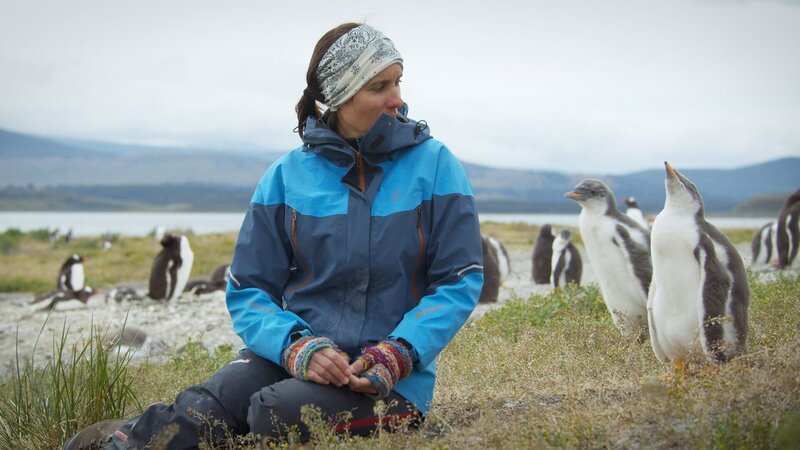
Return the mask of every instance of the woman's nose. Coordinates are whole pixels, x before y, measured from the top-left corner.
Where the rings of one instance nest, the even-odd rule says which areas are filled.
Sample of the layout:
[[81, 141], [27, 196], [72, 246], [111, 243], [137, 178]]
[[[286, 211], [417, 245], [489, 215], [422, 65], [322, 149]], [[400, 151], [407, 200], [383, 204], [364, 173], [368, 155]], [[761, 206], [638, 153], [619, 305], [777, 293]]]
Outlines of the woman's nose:
[[403, 106], [403, 102], [399, 86], [395, 86], [390, 93], [390, 98], [388, 99], [387, 106], [390, 109], [397, 109]]

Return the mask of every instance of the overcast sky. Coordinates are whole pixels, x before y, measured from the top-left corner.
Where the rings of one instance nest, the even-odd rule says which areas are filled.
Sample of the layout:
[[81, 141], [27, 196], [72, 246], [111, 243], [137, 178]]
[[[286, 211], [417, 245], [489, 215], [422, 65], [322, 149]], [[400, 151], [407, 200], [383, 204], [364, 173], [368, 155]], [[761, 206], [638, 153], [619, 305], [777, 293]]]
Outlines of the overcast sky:
[[800, 156], [800, 1], [646, 1], [432, 1], [133, 1], [0, 1], [0, 128], [37, 134], [143, 144], [283, 150], [298, 146], [294, 106], [304, 88], [307, 65], [315, 42], [326, 30], [346, 21], [365, 21], [388, 34], [404, 57], [403, 97], [410, 104], [410, 117], [428, 121], [433, 135], [447, 144], [461, 160], [495, 166], [597, 173], [623, 173], [662, 166], [665, 159], [677, 168], [736, 167], [784, 156]]

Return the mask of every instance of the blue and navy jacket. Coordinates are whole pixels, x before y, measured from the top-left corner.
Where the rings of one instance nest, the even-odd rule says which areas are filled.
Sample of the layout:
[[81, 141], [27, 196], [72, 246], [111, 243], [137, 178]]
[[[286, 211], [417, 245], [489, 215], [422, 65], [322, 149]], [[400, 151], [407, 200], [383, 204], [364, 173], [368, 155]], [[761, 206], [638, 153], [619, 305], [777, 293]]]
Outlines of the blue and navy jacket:
[[426, 415], [433, 396], [436, 357], [465, 322], [476, 305], [483, 284], [482, 247], [473, 192], [460, 163], [444, 144], [430, 137], [426, 124], [384, 114], [360, 143], [358, 152], [322, 121], [309, 116], [302, 145], [273, 163], [259, 182], [248, 208], [234, 252], [226, 298], [235, 331], [253, 352], [279, 365], [283, 351], [299, 334], [329, 337], [354, 359], [363, 349], [387, 338], [402, 339], [411, 344], [414, 367], [410, 375], [396, 384], [395, 391], [415, 404]]

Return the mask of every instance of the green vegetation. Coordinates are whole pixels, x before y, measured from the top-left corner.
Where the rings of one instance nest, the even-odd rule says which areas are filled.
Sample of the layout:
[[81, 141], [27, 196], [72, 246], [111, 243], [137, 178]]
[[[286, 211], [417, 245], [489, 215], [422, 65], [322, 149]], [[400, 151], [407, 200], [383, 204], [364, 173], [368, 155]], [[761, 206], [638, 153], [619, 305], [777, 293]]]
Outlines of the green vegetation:
[[[160, 244], [152, 237], [124, 237], [113, 235], [74, 238], [69, 244], [62, 241], [50, 242], [48, 230], [38, 230], [27, 233], [12, 229], [0, 234], [0, 259], [3, 269], [0, 273], [0, 292], [31, 292], [37, 294], [54, 289], [60, 265], [73, 253], [79, 253], [85, 260], [86, 283], [96, 289], [103, 289], [122, 283], [148, 280], [154, 256], [161, 250]], [[230, 261], [235, 243], [236, 233], [226, 233], [195, 235], [189, 230], [183, 230], [188, 236], [195, 255], [191, 276], [206, 277], [219, 265]], [[112, 243], [111, 250], [103, 251], [102, 245], [106, 239]]]
[[[763, 282], [751, 271], [749, 353], [713, 371], [706, 367], [690, 367], [692, 374], [679, 380], [671, 377], [671, 367], [656, 360], [649, 343], [623, 339], [608, 317], [597, 286], [573, 287], [546, 295], [512, 299], [503, 307], [467, 324], [440, 356], [435, 404], [426, 422], [418, 430], [400, 426], [397, 433], [382, 432], [371, 438], [337, 437], [311, 408], [304, 412], [316, 448], [433, 448], [626, 448], [630, 447], [723, 448], [793, 448], [800, 438], [800, 355], [796, 350], [800, 340], [800, 275], [785, 273]], [[0, 386], [0, 448], [53, 448], [82, 427], [101, 419], [133, 416], [152, 401], [169, 401], [182, 389], [207, 378], [235, 356], [229, 345], [210, 350], [190, 342], [183, 353], [162, 365], [136, 363], [102, 350], [103, 339], [96, 337], [103, 330], [93, 330], [93, 337], [69, 350], [55, 340], [52, 359], [45, 368], [34, 369], [24, 357], [17, 357], [17, 369]], [[231, 251], [233, 235], [194, 236], [193, 246], [219, 252]], [[492, 230], [516, 245], [527, 247], [528, 228], [490, 224]], [[132, 251], [136, 244], [154, 249], [152, 239], [119, 238], [115, 245]], [[253, 448], [251, 441], [232, 438], [225, 448]], [[35, 256], [36, 245], [27, 236], [19, 250]], [[93, 261], [100, 268], [113, 263], [98, 253]], [[280, 447], [295, 448], [300, 444], [291, 436]], [[66, 251], [60, 244], [38, 255]]]

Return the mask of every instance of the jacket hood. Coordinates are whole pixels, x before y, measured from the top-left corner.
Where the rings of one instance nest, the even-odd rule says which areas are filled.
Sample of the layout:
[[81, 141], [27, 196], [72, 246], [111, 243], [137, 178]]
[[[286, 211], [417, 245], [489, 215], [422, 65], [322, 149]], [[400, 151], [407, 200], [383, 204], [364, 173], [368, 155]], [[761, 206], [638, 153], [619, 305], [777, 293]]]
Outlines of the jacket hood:
[[[361, 141], [358, 149], [364, 158], [371, 163], [376, 164], [390, 158], [393, 152], [422, 142], [431, 138], [426, 121], [415, 121], [406, 117], [408, 108], [405, 103], [394, 118], [383, 113]], [[304, 145], [303, 151], [312, 151], [324, 156], [339, 165], [348, 165], [354, 161], [352, 146], [343, 138], [328, 127], [326, 121], [309, 116], [307, 120], [303, 140]]]

